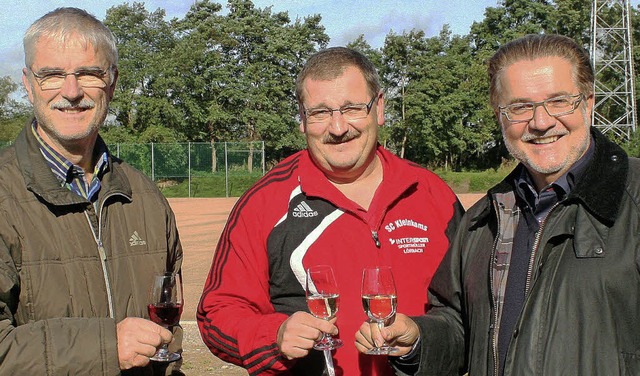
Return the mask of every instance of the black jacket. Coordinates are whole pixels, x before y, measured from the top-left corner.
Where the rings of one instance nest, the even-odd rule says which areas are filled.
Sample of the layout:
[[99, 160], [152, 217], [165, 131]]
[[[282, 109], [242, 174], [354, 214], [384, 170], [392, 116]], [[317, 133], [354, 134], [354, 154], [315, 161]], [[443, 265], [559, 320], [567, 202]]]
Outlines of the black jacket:
[[[596, 130], [591, 130], [596, 149], [583, 177], [566, 198], [553, 208], [541, 226], [537, 245], [534, 249], [529, 286], [523, 309], [515, 327], [505, 366], [505, 375], [640, 375], [640, 160], [627, 157], [623, 150], [608, 140]], [[512, 184], [513, 177], [509, 176], [467, 212], [451, 248], [433, 279], [429, 293], [429, 301], [434, 307], [427, 315], [416, 319], [421, 329], [422, 343], [419, 375], [454, 375], [466, 372], [473, 376], [497, 374], [497, 356], [496, 347], [500, 312], [499, 289], [501, 275], [496, 250], [508, 248], [500, 245], [509, 244], [516, 206]]]

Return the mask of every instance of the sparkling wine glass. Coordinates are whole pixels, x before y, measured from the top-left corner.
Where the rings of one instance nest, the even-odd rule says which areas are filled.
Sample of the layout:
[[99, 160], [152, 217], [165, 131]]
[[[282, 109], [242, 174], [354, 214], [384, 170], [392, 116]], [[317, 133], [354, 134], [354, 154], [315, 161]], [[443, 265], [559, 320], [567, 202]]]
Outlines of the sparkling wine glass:
[[[363, 270], [362, 283], [362, 301], [364, 310], [368, 317], [376, 323], [380, 330], [384, 327], [386, 321], [390, 321], [395, 315], [397, 306], [397, 295], [392, 271], [390, 267], [376, 267], [374, 268], [366, 268]], [[375, 347], [367, 351], [367, 354], [376, 355], [386, 355], [397, 350], [396, 348], [384, 343], [379, 347]]]
[[[179, 274], [167, 273], [154, 276], [153, 284], [150, 290], [150, 295], [148, 307], [149, 316], [152, 321], [170, 330], [172, 326], [177, 325], [181, 315], [183, 307], [183, 293], [181, 279]], [[172, 362], [181, 358], [181, 354], [168, 351], [168, 344], [164, 343], [150, 359], [159, 362]]]
[[[339, 305], [339, 293], [333, 271], [331, 267], [326, 265], [321, 265], [308, 268], [306, 275], [306, 293], [307, 303], [311, 314], [318, 318], [329, 320], [336, 316]], [[322, 339], [316, 342], [313, 347], [317, 350], [332, 350], [340, 347], [344, 344], [340, 339], [335, 338], [324, 332]]]

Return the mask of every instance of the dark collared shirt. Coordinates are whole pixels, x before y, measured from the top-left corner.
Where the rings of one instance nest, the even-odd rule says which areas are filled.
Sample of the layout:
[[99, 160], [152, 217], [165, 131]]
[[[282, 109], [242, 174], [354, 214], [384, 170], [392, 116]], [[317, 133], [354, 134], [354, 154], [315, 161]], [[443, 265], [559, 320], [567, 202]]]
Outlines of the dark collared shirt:
[[95, 165], [91, 182], [87, 182], [85, 173], [82, 168], [72, 163], [46, 143], [39, 135], [36, 130], [37, 125], [35, 120], [32, 125], [32, 131], [39, 143], [39, 148], [49, 167], [62, 186], [93, 203], [97, 198], [97, 194], [101, 188], [101, 179], [107, 169], [108, 164], [107, 161], [108, 153], [106, 145], [99, 138], [94, 149], [94, 157], [97, 161]]
[[508, 273], [501, 319], [498, 342], [500, 375], [503, 374], [507, 351], [513, 331], [524, 304], [526, 293], [527, 276], [530, 262], [531, 254], [540, 225], [554, 206], [568, 195], [583, 175], [588, 163], [594, 155], [595, 147], [592, 141], [584, 155], [564, 174], [554, 182], [545, 187], [538, 193], [528, 170], [520, 164], [520, 172], [515, 181], [515, 190], [518, 197], [518, 205], [521, 213], [515, 233]]

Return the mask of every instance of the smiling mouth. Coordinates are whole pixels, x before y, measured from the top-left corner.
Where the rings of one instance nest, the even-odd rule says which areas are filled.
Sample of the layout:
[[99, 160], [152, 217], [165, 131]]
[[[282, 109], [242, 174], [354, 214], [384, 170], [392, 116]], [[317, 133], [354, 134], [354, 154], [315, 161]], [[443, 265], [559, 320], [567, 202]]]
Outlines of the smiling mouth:
[[550, 137], [545, 137], [533, 139], [528, 142], [530, 142], [534, 144], [548, 144], [552, 143], [556, 141], [561, 137], [559, 136], [548, 136]]
[[75, 114], [83, 112], [87, 110], [86, 108], [60, 108], [58, 110], [64, 113], [71, 114]]

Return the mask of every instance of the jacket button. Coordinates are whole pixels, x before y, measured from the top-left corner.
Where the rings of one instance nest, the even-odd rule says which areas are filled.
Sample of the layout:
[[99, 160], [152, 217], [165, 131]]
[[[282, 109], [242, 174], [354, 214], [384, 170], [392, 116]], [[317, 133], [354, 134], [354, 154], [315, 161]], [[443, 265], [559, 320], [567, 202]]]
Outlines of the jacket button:
[[600, 255], [605, 251], [600, 247], [599, 247], [594, 250], [595, 254]]
[[616, 155], [612, 155], [610, 159], [612, 160], [610, 161], [617, 162], [618, 160], [618, 156]]
[[518, 337], [519, 331], [519, 329], [515, 329], [513, 333], [513, 337], [514, 339]]

